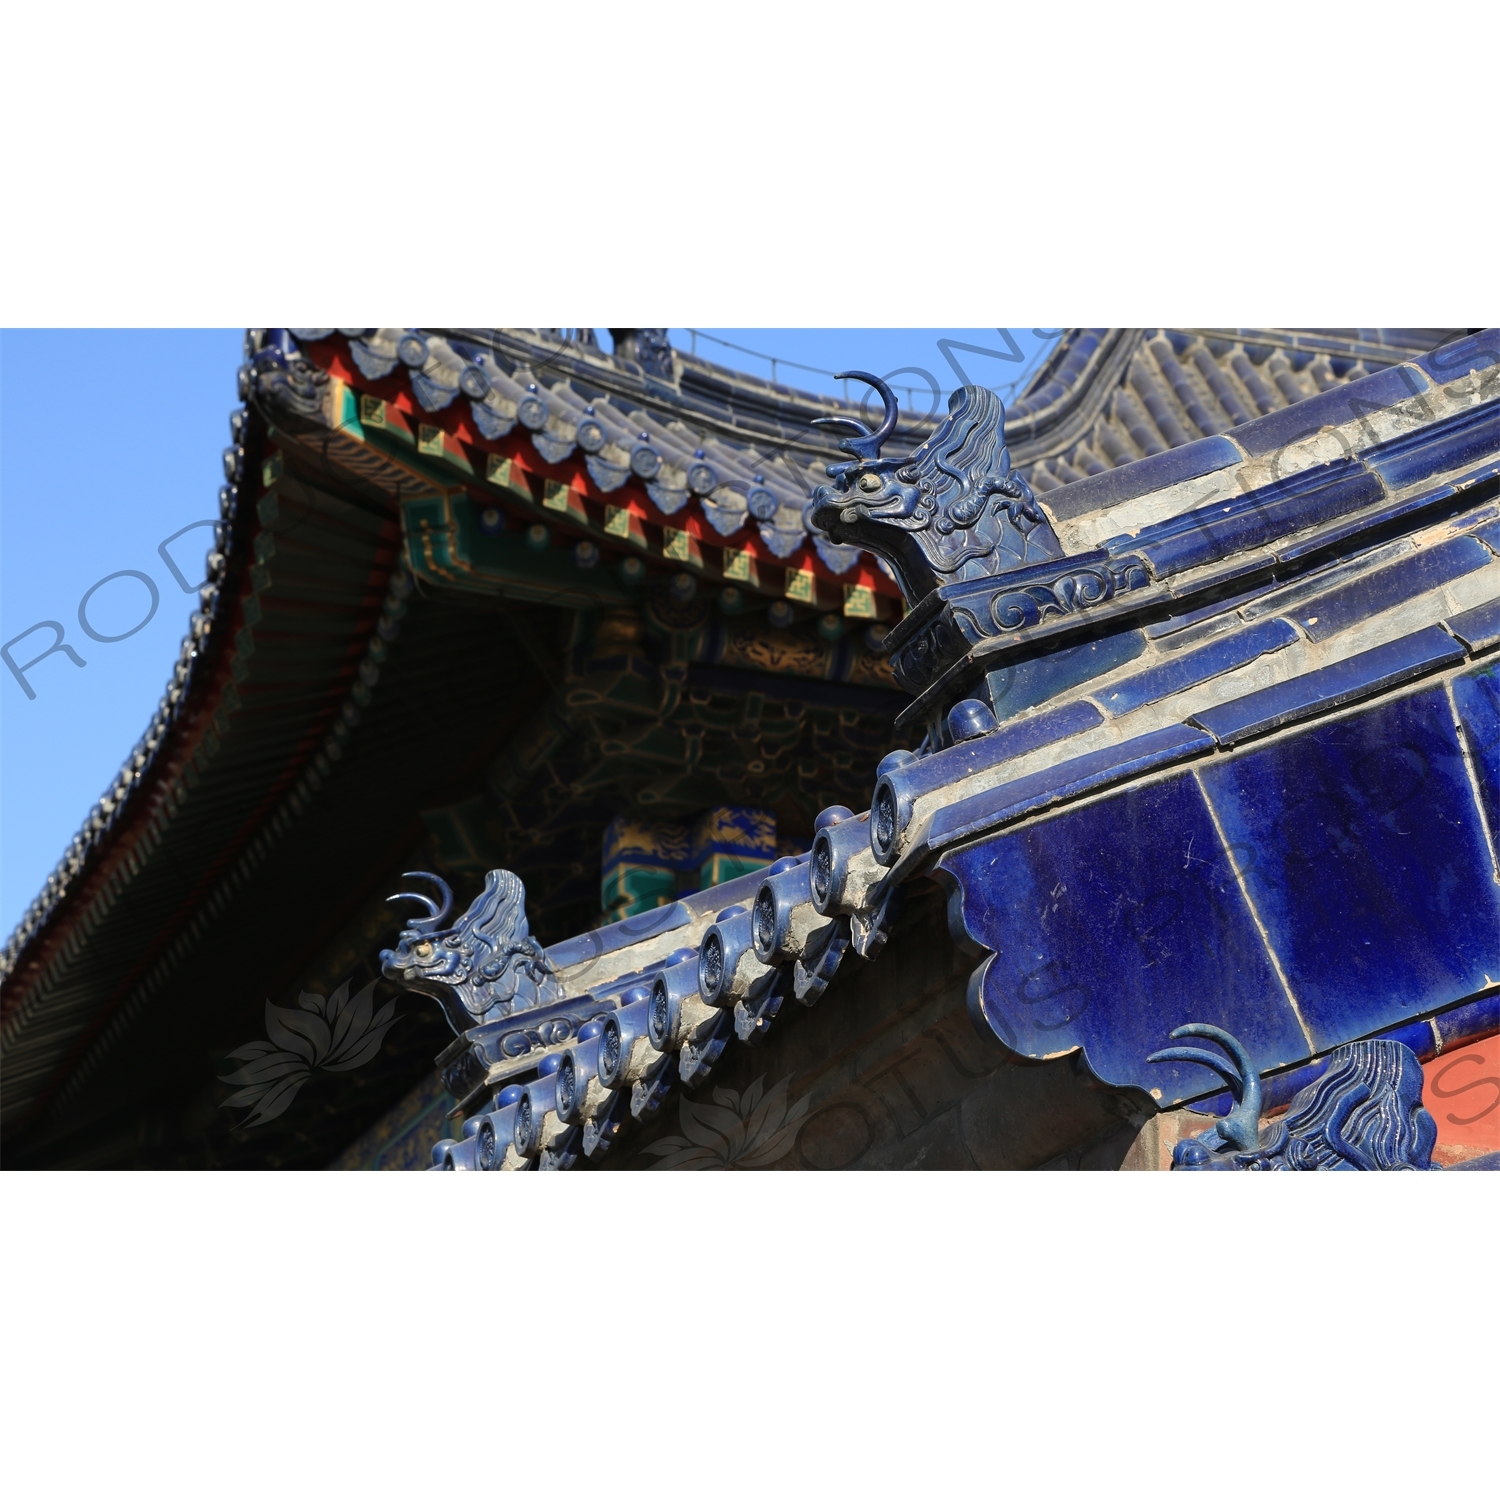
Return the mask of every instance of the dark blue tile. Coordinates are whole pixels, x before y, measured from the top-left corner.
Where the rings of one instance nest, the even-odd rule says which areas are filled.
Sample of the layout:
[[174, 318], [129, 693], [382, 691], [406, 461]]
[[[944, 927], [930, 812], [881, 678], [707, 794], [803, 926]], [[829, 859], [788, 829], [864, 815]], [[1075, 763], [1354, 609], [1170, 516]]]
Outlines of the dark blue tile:
[[1378, 479], [1354, 460], [1338, 460], [1145, 528], [1133, 541], [1131, 548], [1145, 558], [1158, 578], [1222, 559], [1237, 552], [1265, 545], [1283, 536], [1372, 505], [1385, 496]]
[[1396, 366], [1338, 387], [1236, 427], [1233, 435], [1251, 456], [1261, 456], [1318, 433], [1326, 425], [1340, 426], [1372, 411], [1386, 408], [1425, 392], [1429, 387], [1419, 372], [1409, 366]]
[[1319, 1050], [1402, 1023], [1477, 993], [1500, 971], [1500, 890], [1444, 688], [1437, 686], [1235, 756], [1217, 758], [1197, 771], [1229, 845], [1238, 851], [1246, 888]]
[[1045, 506], [1060, 520], [1108, 508], [1168, 486], [1220, 470], [1240, 461], [1244, 456], [1240, 448], [1228, 438], [1218, 434], [1125, 465], [1117, 469], [1077, 481], [1045, 496]]
[[[1240, 622], [1237, 612], [1265, 594], [1281, 586], [1276, 580], [1270, 580], [1242, 593], [1225, 596], [1207, 604], [1144, 627], [1144, 632], [1149, 639], [1158, 642], [1159, 649], [1168, 650], [1177, 649], [1177, 643], [1171, 638], [1200, 624], [1208, 624], [1220, 616], [1225, 629]], [[1252, 618], [1251, 612], [1246, 611], [1244, 618]], [[1272, 607], [1268, 606], [1259, 613], [1266, 613]]]
[[970, 935], [994, 953], [974, 994], [979, 1020], [1016, 1051], [1033, 1058], [1056, 1056], [1081, 1045], [1091, 1069], [1109, 1084], [1138, 1086], [1167, 1105], [1219, 1089], [1219, 1077], [1194, 1063], [1147, 1064], [1147, 1055], [1170, 1044], [1170, 1031], [1193, 1020], [1222, 1026], [1243, 1041], [1260, 1071], [1306, 1058], [1310, 1048], [1281, 989], [1193, 776], [1181, 775], [1146, 784], [991, 838], [943, 857], [942, 869], [962, 887], [962, 919]]
[[1439, 626], [1433, 626], [1293, 679], [1196, 713], [1188, 722], [1207, 730], [1222, 746], [1230, 746], [1400, 684], [1464, 659], [1463, 649]]
[[1399, 519], [1413, 520], [1424, 510], [1437, 506], [1457, 493], [1457, 485], [1446, 483], [1394, 502], [1388, 501], [1372, 513], [1367, 511], [1341, 523], [1336, 522], [1323, 525], [1311, 532], [1273, 546], [1274, 555], [1280, 562], [1292, 562], [1314, 553], [1325, 552], [1376, 527], [1388, 528]]
[[1178, 654], [1095, 695], [1112, 715], [1119, 715], [1239, 667], [1267, 653], [1277, 651], [1299, 639], [1297, 629], [1284, 619], [1271, 619], [1217, 639], [1203, 647]]
[[764, 876], [762, 871], [755, 871], [712, 888], [682, 896], [678, 901], [567, 939], [546, 949], [547, 958], [558, 968], [568, 967], [586, 960], [596, 959], [637, 942], [686, 926], [699, 916], [734, 903], [752, 901]]
[[1500, 362], [1500, 328], [1491, 328], [1450, 342], [1414, 360], [1436, 385], [1445, 385], [1475, 371], [1483, 371]]
[[1129, 630], [1030, 658], [987, 673], [988, 691], [997, 719], [1005, 720], [1141, 656], [1147, 645], [1143, 631]]
[[1433, 1018], [1445, 1052], [1449, 1051], [1469, 1041], [1489, 1036], [1500, 1030], [1500, 991], [1470, 1003], [1444, 1012]]
[[1361, 457], [1367, 466], [1379, 473], [1393, 492], [1430, 476], [1472, 466], [1500, 455], [1500, 403], [1491, 402], [1364, 450]]
[[1500, 644], [1500, 599], [1495, 599], [1449, 618], [1445, 623], [1455, 636], [1466, 645], [1474, 655], [1486, 652]]
[[1437, 1054], [1437, 1036], [1429, 1019], [1422, 1019], [1397, 1026], [1379, 1033], [1381, 1039], [1397, 1042], [1408, 1047], [1420, 1060], [1425, 1061]]
[[1384, 567], [1356, 577], [1326, 593], [1309, 598], [1291, 615], [1313, 640], [1321, 641], [1348, 628], [1353, 624], [1493, 562], [1493, 556], [1481, 542], [1470, 536], [1460, 536], [1431, 547], [1418, 548]]
[[1500, 662], [1457, 677], [1451, 682], [1453, 699], [1492, 838], [1500, 844]]
[[691, 914], [681, 901], [670, 904], [574, 937], [555, 944], [546, 950], [548, 958], [556, 968], [565, 968], [589, 959], [596, 959], [649, 937], [685, 926], [692, 920]]
[[1476, 528], [1473, 534], [1480, 538], [1493, 551], [1500, 555], [1500, 521], [1495, 521]]
[[1213, 749], [1211, 736], [1182, 725], [1173, 725], [1070, 760], [949, 805], [933, 815], [927, 840], [932, 849], [942, 848], [960, 839], [1012, 821], [1031, 812]]
[[960, 782], [971, 775], [1038, 748], [1078, 735], [1104, 722], [1103, 715], [1090, 703], [1074, 702], [1018, 722], [1009, 723], [979, 738], [965, 741], [917, 760], [890, 774], [890, 779], [901, 797], [915, 798]]
[[1240, 611], [1247, 621], [1274, 615], [1291, 618], [1305, 601], [1318, 594], [1331, 591], [1346, 582], [1387, 564], [1415, 549], [1409, 538], [1400, 540], [1316, 568], [1295, 579], [1271, 585], [1264, 597], [1249, 599]]

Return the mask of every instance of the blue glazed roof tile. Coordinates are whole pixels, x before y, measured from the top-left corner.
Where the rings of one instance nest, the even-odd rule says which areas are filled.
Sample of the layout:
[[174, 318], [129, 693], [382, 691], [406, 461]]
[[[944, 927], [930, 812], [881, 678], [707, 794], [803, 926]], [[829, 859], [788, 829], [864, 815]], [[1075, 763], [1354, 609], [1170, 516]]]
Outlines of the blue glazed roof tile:
[[[1445, 690], [1435, 686], [1403, 694], [1202, 766], [1197, 773], [1229, 847], [1256, 853], [1240, 865], [1243, 883], [1318, 1051], [1460, 1001], [1485, 989], [1500, 964], [1500, 890]], [[1436, 626], [1427, 635], [1448, 639]]]
[[985, 791], [941, 810], [933, 816], [928, 833], [928, 846], [935, 850], [1055, 804], [1214, 749], [1214, 740], [1206, 733], [1187, 725], [1173, 725], [1079, 757]]
[[1354, 459], [1342, 459], [1151, 526], [1127, 543], [1128, 549], [1145, 557], [1157, 577], [1165, 577], [1266, 544], [1288, 534], [1361, 509], [1383, 498], [1381, 483]]
[[1500, 363], [1500, 328], [1489, 328], [1461, 337], [1452, 339], [1418, 356], [1414, 361], [1436, 384], [1445, 384], [1472, 372], [1488, 370]]
[[1421, 548], [1380, 569], [1365, 574], [1308, 601], [1293, 617], [1314, 641], [1321, 641], [1348, 628], [1358, 622], [1493, 562], [1487, 547], [1471, 536], [1460, 536], [1435, 546]]
[[1229, 747], [1318, 713], [1323, 713], [1464, 660], [1464, 650], [1440, 627], [1435, 625], [1293, 679], [1196, 713], [1188, 722], [1209, 732], [1221, 746]]
[[1431, 1022], [1445, 1050], [1471, 1038], [1491, 1034], [1500, 1029], [1500, 990], [1469, 1004], [1446, 1011], [1435, 1016]]
[[1500, 644], [1500, 599], [1495, 599], [1449, 618], [1445, 623], [1455, 636], [1476, 655], [1487, 652]]
[[891, 779], [899, 779], [902, 792], [914, 798], [961, 783], [963, 779], [1028, 753], [1085, 732], [1105, 722], [1097, 707], [1085, 701], [1076, 701], [1026, 718], [1007, 723], [987, 733], [940, 750], [902, 767]]
[[1306, 1036], [1281, 987], [1195, 777], [1181, 773], [1125, 788], [1054, 817], [1016, 827], [946, 855], [941, 864], [962, 887], [964, 925], [994, 956], [979, 969], [970, 992], [970, 1010], [1007, 1045], [1029, 1057], [1046, 1057], [1081, 1048], [1090, 1071], [1106, 1083], [1147, 1088], [1165, 1101], [1198, 1096], [1220, 1086], [1218, 1078], [1192, 1062], [1144, 1064], [1188, 1013], [1233, 1030], [1262, 1070], [1306, 1057]]
[[1049, 502], [1049, 507], [1061, 519], [1092, 510], [1104, 509], [1164, 487], [1225, 468], [1240, 461], [1246, 454], [1230, 437], [1212, 436], [1199, 439], [1179, 448], [1168, 450], [1097, 476], [1076, 481], [1065, 494]]
[[1146, 648], [1146, 635], [1140, 630], [1126, 630], [1029, 658], [987, 673], [990, 700], [997, 717], [1004, 719], [1040, 704], [1138, 658]]
[[1313, 435], [1326, 426], [1340, 426], [1367, 412], [1383, 409], [1425, 392], [1431, 386], [1423, 373], [1414, 366], [1402, 364], [1324, 392], [1236, 429], [1235, 440], [1252, 456], [1259, 457]]
[[1433, 475], [1448, 472], [1481, 460], [1500, 445], [1500, 405], [1491, 402], [1365, 450], [1361, 459], [1381, 476], [1390, 490], [1395, 491]]
[[[1452, 684], [1452, 698], [1468, 752], [1470, 766], [1493, 840], [1500, 840], [1500, 664], [1492, 663], [1456, 677]], [[1500, 880], [1500, 863], [1494, 869], [1495, 879]]]
[[1123, 714], [1242, 666], [1265, 654], [1275, 652], [1300, 639], [1296, 628], [1284, 619], [1274, 618], [1217, 639], [1200, 648], [1184, 652], [1099, 692], [1097, 698], [1113, 716]]

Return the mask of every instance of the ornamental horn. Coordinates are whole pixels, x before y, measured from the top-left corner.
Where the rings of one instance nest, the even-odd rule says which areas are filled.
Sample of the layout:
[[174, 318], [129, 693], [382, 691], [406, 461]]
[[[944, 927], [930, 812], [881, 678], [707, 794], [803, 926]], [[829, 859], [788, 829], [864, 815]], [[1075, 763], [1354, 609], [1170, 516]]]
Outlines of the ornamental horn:
[[1147, 1062], [1189, 1062], [1209, 1068], [1225, 1080], [1235, 1101], [1234, 1109], [1214, 1127], [1220, 1138], [1241, 1151], [1254, 1151], [1259, 1144], [1259, 1126], [1262, 1097], [1261, 1081], [1253, 1062], [1243, 1045], [1227, 1031], [1207, 1023], [1193, 1023], [1177, 1027], [1170, 1034], [1171, 1038], [1200, 1037], [1218, 1043], [1234, 1059], [1232, 1063], [1206, 1050], [1189, 1047], [1168, 1048], [1148, 1055]]
[[424, 903], [430, 915], [421, 919], [412, 919], [407, 922], [407, 929], [416, 933], [432, 933], [438, 930], [453, 907], [453, 893], [447, 883], [439, 876], [430, 872], [403, 872], [403, 878], [418, 879], [429, 881], [438, 889], [443, 898], [441, 906], [427, 895], [415, 892], [398, 893], [387, 898], [388, 903], [408, 899]]
[[872, 462], [879, 459], [881, 447], [894, 431], [899, 411], [897, 399], [888, 384], [880, 378], [867, 372], [852, 370], [836, 374], [835, 379], [857, 379], [873, 387], [881, 396], [885, 409], [880, 426], [873, 432], [862, 422], [852, 418], [839, 416], [813, 419], [812, 425], [836, 429], [852, 429], [855, 435], [841, 438], [838, 443], [840, 449], [863, 461]]

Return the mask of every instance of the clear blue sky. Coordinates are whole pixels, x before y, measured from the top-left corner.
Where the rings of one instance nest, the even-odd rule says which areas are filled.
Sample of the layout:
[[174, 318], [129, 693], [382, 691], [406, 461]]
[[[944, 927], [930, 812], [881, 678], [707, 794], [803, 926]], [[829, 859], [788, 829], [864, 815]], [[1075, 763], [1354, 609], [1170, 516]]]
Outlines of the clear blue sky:
[[[0, 933], [7, 936], [148, 723], [171, 671], [197, 595], [184, 594], [157, 552], [158, 544], [193, 521], [215, 518], [243, 335], [241, 330], [0, 331], [0, 641], [8, 642], [41, 620], [57, 621], [85, 667], [53, 653], [26, 674], [37, 697], [29, 700], [10, 671], [0, 663]], [[1007, 392], [1048, 343], [1029, 328], [1010, 330], [1014, 346], [995, 330], [707, 329], [703, 333], [755, 352], [744, 354], [700, 336], [697, 351], [708, 359], [770, 377], [769, 356], [828, 371], [860, 367], [914, 389], [913, 404], [922, 412], [960, 383], [938, 340], [976, 345], [990, 353], [948, 349], [969, 380]], [[90, 639], [78, 624], [79, 602], [95, 582], [126, 569], [145, 574], [155, 583], [160, 603], [149, 625], [111, 644]], [[103, 585], [87, 605], [88, 623], [101, 635], [123, 634], [143, 618], [151, 602], [145, 583], [128, 576]], [[191, 583], [199, 578], [209, 532], [184, 535], [170, 550]], [[811, 390], [837, 392], [831, 378], [780, 365], [775, 378]], [[42, 629], [13, 644], [10, 654], [21, 664], [53, 642], [56, 633]], [[672, 329], [673, 344], [691, 347], [689, 330]]]
[[[0, 334], [0, 640], [7, 642], [42, 619], [60, 622], [85, 667], [54, 653], [26, 674], [37, 696], [30, 701], [6, 666], [0, 663], [0, 928], [7, 936], [150, 720], [171, 672], [197, 596], [183, 593], [157, 552], [158, 543], [194, 520], [216, 518], [243, 331], [111, 331], [5, 331]], [[126, 568], [148, 575], [159, 591], [159, 608], [146, 628], [115, 644], [89, 640], [78, 623], [79, 601], [95, 582]], [[88, 602], [88, 621], [102, 635], [123, 634], [144, 617], [150, 603], [146, 585], [128, 576], [107, 584]], [[196, 530], [170, 549], [190, 583], [199, 581], [210, 532]], [[54, 631], [42, 630], [11, 646], [11, 655], [22, 664], [53, 642]]]

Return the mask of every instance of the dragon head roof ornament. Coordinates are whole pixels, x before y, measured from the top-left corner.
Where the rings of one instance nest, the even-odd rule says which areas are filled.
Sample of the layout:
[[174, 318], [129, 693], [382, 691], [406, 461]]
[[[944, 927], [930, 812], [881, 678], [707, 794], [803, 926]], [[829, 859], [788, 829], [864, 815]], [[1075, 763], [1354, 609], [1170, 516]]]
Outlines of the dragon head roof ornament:
[[1417, 1055], [1402, 1043], [1388, 1039], [1364, 1040], [1338, 1046], [1329, 1055], [1325, 1072], [1297, 1094], [1283, 1120], [1261, 1127], [1261, 1082], [1245, 1049], [1232, 1035], [1214, 1026], [1194, 1023], [1176, 1028], [1171, 1037], [1197, 1036], [1215, 1041], [1230, 1054], [1230, 1061], [1197, 1047], [1173, 1047], [1151, 1054], [1147, 1061], [1180, 1061], [1200, 1064], [1219, 1074], [1230, 1087], [1235, 1107], [1209, 1131], [1175, 1144], [1172, 1170], [1291, 1171], [1324, 1170], [1435, 1170], [1431, 1157], [1437, 1134], [1436, 1124], [1423, 1103], [1423, 1072]]
[[816, 418], [815, 425], [847, 432], [838, 445], [852, 459], [826, 467], [833, 484], [816, 486], [807, 513], [808, 523], [836, 543], [868, 549], [889, 564], [909, 607], [944, 584], [996, 575], [1064, 555], [1055, 535], [1024, 477], [1013, 472], [1004, 438], [1005, 408], [997, 395], [982, 387], [964, 386], [951, 394], [948, 414], [928, 439], [905, 459], [883, 459], [880, 451], [896, 427], [899, 403], [885, 380], [863, 371], [846, 371], [838, 377], [864, 381], [880, 394], [886, 410], [877, 429], [848, 417]]
[[407, 920], [395, 949], [381, 951], [382, 973], [407, 988], [437, 999], [455, 1032], [460, 1033], [482, 1021], [497, 1020], [565, 998], [554, 969], [538, 942], [530, 934], [524, 906], [525, 892], [521, 881], [509, 871], [491, 870], [486, 877], [484, 889], [457, 924], [445, 930], [442, 925], [452, 909], [453, 892], [441, 878], [428, 872], [406, 872], [406, 877], [430, 881], [442, 895], [441, 903], [419, 892], [398, 893], [389, 901], [416, 900], [427, 908], [428, 916]]

